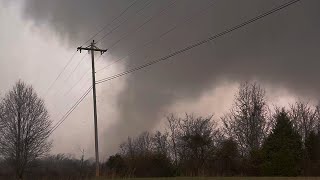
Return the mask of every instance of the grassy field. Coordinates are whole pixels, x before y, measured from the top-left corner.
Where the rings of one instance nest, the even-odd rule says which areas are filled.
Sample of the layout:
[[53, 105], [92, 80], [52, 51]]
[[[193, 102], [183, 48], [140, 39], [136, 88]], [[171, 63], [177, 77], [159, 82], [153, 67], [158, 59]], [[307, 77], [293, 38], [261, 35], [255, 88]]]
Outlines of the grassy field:
[[[174, 177], [172, 178], [135, 178], [125, 179], [128, 180], [167, 180], [320, 180], [320, 177]], [[107, 180], [104, 178], [98, 178], [100, 179], [95, 179], [98, 180]], [[117, 180], [116, 178], [115, 180]]]

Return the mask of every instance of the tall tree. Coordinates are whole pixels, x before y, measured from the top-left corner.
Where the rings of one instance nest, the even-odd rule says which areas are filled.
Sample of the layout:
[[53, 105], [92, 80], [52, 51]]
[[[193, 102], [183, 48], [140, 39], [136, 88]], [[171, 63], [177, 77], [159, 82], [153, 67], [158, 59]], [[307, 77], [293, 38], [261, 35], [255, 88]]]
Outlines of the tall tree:
[[166, 133], [162, 133], [159, 131], [158, 131], [153, 135], [152, 140], [152, 148], [155, 153], [160, 154], [167, 156], [168, 156], [168, 150], [169, 146], [168, 139], [168, 134]]
[[185, 174], [195, 176], [199, 175], [203, 175], [206, 165], [210, 159], [210, 157], [214, 154], [216, 137], [220, 131], [217, 130], [215, 122], [212, 120], [212, 116], [206, 117], [194, 117], [196, 116], [186, 114], [186, 117], [179, 122], [179, 130], [177, 136], [177, 144], [180, 163], [183, 167]]
[[303, 170], [304, 174], [302, 175], [311, 176], [319, 176], [320, 174], [320, 134], [313, 131], [308, 136], [305, 141], [305, 157], [303, 165], [304, 165]]
[[233, 139], [238, 143], [240, 151], [242, 155], [248, 155], [251, 151], [256, 150], [260, 147], [262, 142], [266, 135], [268, 130], [267, 117], [268, 108], [266, 103], [265, 94], [265, 90], [261, 88], [258, 84], [254, 83], [246, 83], [241, 84], [235, 97], [233, 108], [231, 109], [230, 113], [226, 114], [222, 119], [224, 125], [224, 129], [227, 136]]
[[32, 86], [28, 86], [21, 81], [18, 81], [12, 89], [5, 96], [1, 103], [0, 121], [2, 128], [0, 132], [0, 154], [13, 165], [16, 175], [21, 179], [25, 171], [33, 161], [49, 152], [52, 143], [48, 141], [50, 133], [51, 122], [43, 100], [38, 97]]
[[215, 161], [216, 166], [215, 169], [217, 171], [217, 175], [220, 176], [230, 176], [237, 175], [239, 172], [239, 163], [240, 163], [239, 159], [240, 157], [237, 144], [234, 140], [230, 139], [227, 139], [220, 142], [218, 148]]
[[170, 133], [168, 133], [170, 140], [169, 139], [170, 150], [170, 154], [172, 158], [174, 160], [174, 164], [177, 168], [178, 164], [178, 155], [177, 144], [176, 139], [177, 141], [177, 136], [179, 128], [180, 118], [176, 118], [172, 113], [170, 116], [167, 116], [167, 120], [168, 132]]
[[307, 138], [305, 144], [306, 151], [308, 160], [315, 161], [320, 161], [320, 135], [319, 133], [311, 132]]
[[129, 140], [121, 145], [121, 157], [123, 158], [126, 165], [126, 176], [130, 177], [134, 176], [135, 177], [149, 177], [168, 176], [172, 176], [172, 168], [170, 159], [167, 155], [166, 150], [165, 152], [166, 146], [166, 135], [162, 135], [158, 132], [154, 135], [147, 132], [144, 132], [135, 138], [127, 138]]
[[315, 109], [316, 123], [316, 132], [320, 133], [320, 104], [318, 104]]
[[117, 154], [116, 155], [110, 156], [106, 163], [105, 163], [108, 175], [112, 177], [112, 178], [117, 177], [123, 177], [127, 175], [128, 169], [125, 161], [121, 155]]
[[289, 115], [292, 120], [294, 128], [298, 131], [302, 138], [303, 142], [305, 141], [305, 140], [311, 132], [316, 130], [317, 128], [317, 109], [312, 107], [307, 103], [301, 102], [296, 102], [295, 104], [291, 105], [291, 109]]
[[292, 123], [289, 118], [288, 113], [283, 109], [275, 115], [276, 119], [276, 124], [271, 133], [268, 137], [263, 145], [264, 160], [262, 168], [263, 168], [262, 172], [266, 175], [271, 176], [298, 176], [301, 172], [301, 166], [300, 168], [303, 153], [301, 137], [297, 131], [293, 127]]

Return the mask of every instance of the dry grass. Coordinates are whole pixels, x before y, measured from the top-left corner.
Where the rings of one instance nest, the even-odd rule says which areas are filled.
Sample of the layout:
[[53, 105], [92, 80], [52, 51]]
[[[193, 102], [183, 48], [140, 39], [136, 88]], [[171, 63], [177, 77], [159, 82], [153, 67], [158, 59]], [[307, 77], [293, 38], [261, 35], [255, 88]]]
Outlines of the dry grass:
[[[171, 178], [135, 178], [125, 179], [128, 180], [320, 180], [320, 177], [175, 177]], [[93, 180], [105, 180], [108, 178], [97, 178]], [[118, 180], [116, 179], [115, 179], [113, 180]]]

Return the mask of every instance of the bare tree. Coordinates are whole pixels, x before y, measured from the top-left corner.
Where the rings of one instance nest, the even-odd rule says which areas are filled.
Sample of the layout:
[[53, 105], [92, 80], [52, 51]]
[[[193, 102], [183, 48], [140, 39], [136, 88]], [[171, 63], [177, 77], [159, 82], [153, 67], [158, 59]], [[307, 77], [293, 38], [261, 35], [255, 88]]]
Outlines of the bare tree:
[[120, 154], [124, 156], [126, 156], [131, 159], [134, 159], [136, 155], [136, 151], [137, 151], [134, 143], [134, 139], [133, 139], [129, 137], [128, 137], [127, 141], [122, 143], [120, 146]]
[[168, 115], [167, 117], [169, 135], [170, 139], [171, 155], [173, 158], [175, 166], [179, 165], [178, 164], [177, 149], [177, 147], [176, 142], [178, 130], [179, 126], [178, 128], [180, 122], [180, 118], [176, 118], [172, 113], [169, 117]]
[[84, 172], [83, 174], [84, 169], [84, 165], [85, 159], [84, 161], [85, 154], [85, 150], [80, 148], [80, 152], [82, 153], [80, 160], [80, 165], [79, 172], [81, 177], [84, 178]]
[[122, 155], [127, 156], [131, 158], [136, 158], [134, 157], [139, 156], [147, 154], [151, 152], [152, 152], [153, 148], [153, 141], [152, 143], [153, 138], [151, 134], [149, 132], [145, 131], [138, 136], [134, 138], [132, 138], [128, 137], [128, 140], [120, 145], [121, 153]]
[[168, 146], [169, 148], [168, 141], [168, 133], [162, 133], [159, 131], [158, 131], [153, 135], [152, 140], [153, 151], [158, 154], [161, 154], [167, 156], [168, 154]]
[[51, 148], [51, 144], [48, 140], [51, 125], [51, 121], [49, 119], [48, 113], [45, 107], [43, 100], [38, 97], [32, 86], [28, 86], [21, 81], [18, 81], [11, 91], [9, 91], [1, 102], [1, 107], [0, 120], [2, 127], [0, 134], [0, 154], [13, 165], [16, 174], [19, 179], [22, 179], [24, 172], [34, 160], [47, 154]]
[[320, 133], [320, 105], [319, 103], [316, 107], [315, 113], [316, 115], [315, 114], [316, 118], [316, 129], [317, 133]]
[[148, 154], [146, 153], [151, 152], [152, 143], [151, 138], [151, 136], [149, 132], [145, 132], [141, 133], [137, 138], [136, 137], [135, 144], [137, 151], [138, 154], [141, 155]]
[[126, 169], [126, 176], [130, 177], [135, 176], [144, 176], [148, 175], [153, 176], [167, 176], [171, 174], [170, 158], [167, 155], [167, 135], [156, 131], [156, 134], [151, 134], [148, 132], [143, 132], [138, 136], [134, 138], [128, 138], [128, 140], [121, 145], [121, 154], [119, 154], [123, 159], [128, 169]]
[[206, 117], [194, 117], [196, 116], [186, 114], [186, 117], [179, 121], [179, 130], [177, 134], [177, 145], [179, 160], [181, 164], [184, 164], [184, 167], [182, 167], [185, 171], [185, 175], [203, 175], [204, 173], [206, 164], [208, 163], [211, 157], [214, 153], [213, 152], [215, 148], [216, 137], [218, 133], [218, 129], [216, 127], [216, 123], [213, 121], [212, 116]]
[[234, 105], [230, 112], [221, 118], [224, 124], [224, 129], [227, 136], [233, 138], [238, 144], [242, 155], [248, 154], [250, 152], [259, 148], [268, 131], [267, 115], [268, 109], [265, 98], [265, 91], [259, 85], [255, 83], [250, 83], [252, 84], [246, 82], [240, 85], [239, 89], [235, 97]]
[[300, 102], [296, 102], [295, 104], [291, 105], [291, 109], [289, 113], [289, 115], [292, 120], [294, 128], [298, 131], [302, 138], [303, 143], [305, 140], [312, 131], [316, 131], [317, 127], [317, 108], [315, 107], [316, 108], [311, 107], [308, 103]]

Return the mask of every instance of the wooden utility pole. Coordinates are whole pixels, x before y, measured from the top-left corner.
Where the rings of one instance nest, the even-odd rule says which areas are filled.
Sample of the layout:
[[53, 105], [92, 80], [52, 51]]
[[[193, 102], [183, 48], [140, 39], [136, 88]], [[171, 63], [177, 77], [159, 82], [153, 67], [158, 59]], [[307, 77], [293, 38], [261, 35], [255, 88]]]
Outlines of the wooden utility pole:
[[96, 166], [96, 176], [99, 176], [99, 153], [98, 142], [98, 138], [97, 119], [97, 113], [96, 94], [95, 71], [94, 56], [94, 52], [97, 51], [101, 53], [101, 56], [105, 51], [106, 53], [107, 49], [105, 50], [100, 49], [95, 46], [95, 44], [94, 39], [91, 44], [87, 47], [83, 48], [84, 47], [79, 47], [78, 46], [77, 51], [79, 50], [81, 54], [81, 50], [88, 50], [89, 53], [91, 53], [92, 61], [92, 80], [93, 94], [93, 98], [94, 116], [94, 124], [95, 142], [95, 148]]

